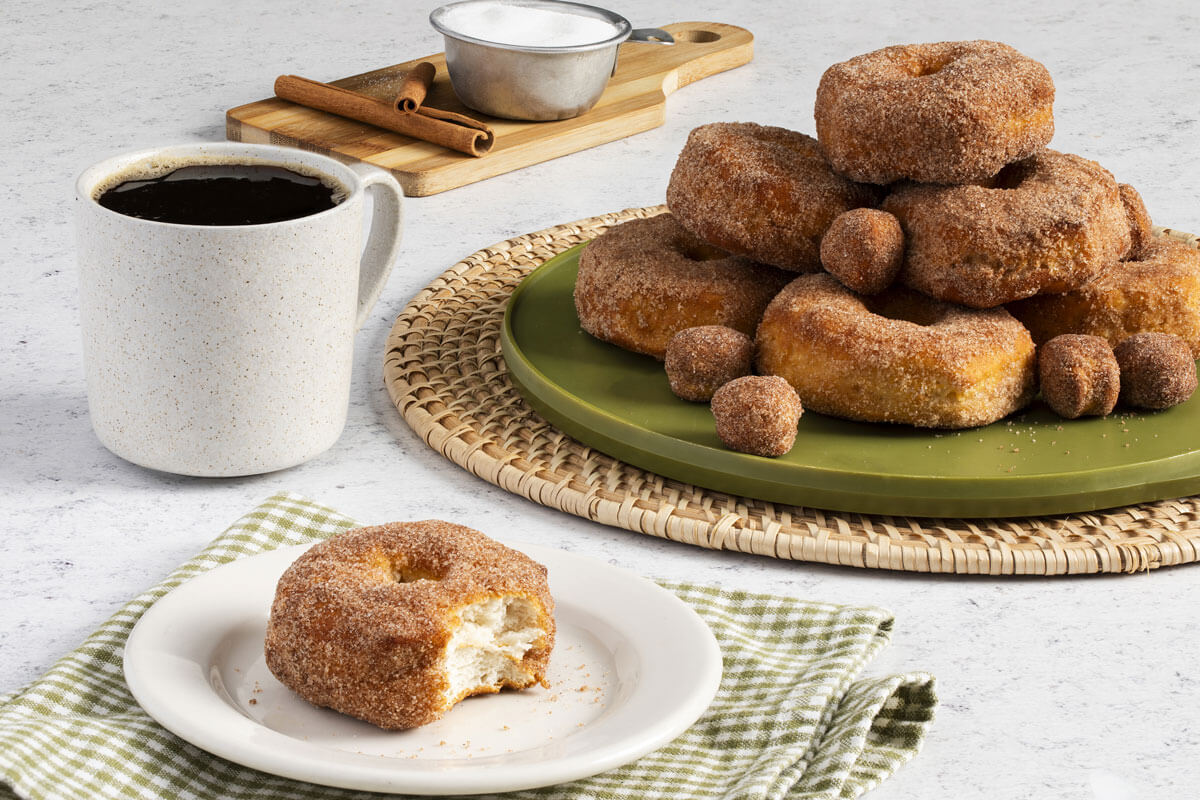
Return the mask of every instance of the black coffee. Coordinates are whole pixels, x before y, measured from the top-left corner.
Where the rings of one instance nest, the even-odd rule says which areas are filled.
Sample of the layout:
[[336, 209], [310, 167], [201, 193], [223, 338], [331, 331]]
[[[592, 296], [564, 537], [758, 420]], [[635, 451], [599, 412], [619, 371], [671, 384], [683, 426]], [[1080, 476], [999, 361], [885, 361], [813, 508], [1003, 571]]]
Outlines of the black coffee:
[[126, 181], [102, 193], [98, 199], [100, 205], [122, 214], [144, 219], [171, 223], [214, 226], [262, 224], [304, 217], [334, 207], [341, 199], [339, 192], [319, 179], [277, 166], [234, 164], [184, 166], [154, 179]]

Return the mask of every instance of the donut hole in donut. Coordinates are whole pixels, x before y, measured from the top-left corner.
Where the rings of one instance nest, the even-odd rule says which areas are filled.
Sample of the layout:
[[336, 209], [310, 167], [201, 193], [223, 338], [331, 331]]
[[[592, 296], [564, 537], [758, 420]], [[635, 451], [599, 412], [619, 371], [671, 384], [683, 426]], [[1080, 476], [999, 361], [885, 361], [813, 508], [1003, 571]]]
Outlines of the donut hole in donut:
[[374, 552], [368, 558], [368, 563], [371, 571], [377, 580], [385, 583], [390, 582], [397, 584], [411, 584], [423, 581], [438, 581], [442, 577], [427, 569], [403, 559], [398, 559], [382, 552]]
[[1035, 166], [1030, 160], [1026, 160], [1007, 165], [1000, 170], [987, 184], [989, 188], [1003, 190], [1014, 190], [1019, 188], [1031, 175]]
[[420, 581], [435, 581], [440, 580], [440, 576], [435, 575], [429, 571], [407, 565], [393, 564], [391, 568], [392, 577], [395, 582], [401, 584], [414, 583]]
[[947, 307], [935, 302], [920, 298], [909, 292], [897, 291], [893, 293], [861, 297], [864, 307], [871, 313], [888, 319], [908, 322], [922, 327], [934, 325], [946, 317]]
[[683, 240], [678, 243], [678, 252], [689, 260], [700, 262], [725, 259], [731, 257], [728, 252], [714, 246], [701, 242]]
[[938, 73], [955, 59], [948, 57], [940, 57], [938, 58], [928, 58], [911, 61], [906, 65], [910, 75], [915, 78], [924, 77]]
[[452, 703], [470, 695], [497, 691], [504, 685], [527, 685], [535, 679], [522, 668], [522, 659], [543, 633], [535, 606], [527, 599], [515, 596], [493, 596], [462, 607], [457, 615], [459, 623], [452, 633], [445, 650], [446, 699]]

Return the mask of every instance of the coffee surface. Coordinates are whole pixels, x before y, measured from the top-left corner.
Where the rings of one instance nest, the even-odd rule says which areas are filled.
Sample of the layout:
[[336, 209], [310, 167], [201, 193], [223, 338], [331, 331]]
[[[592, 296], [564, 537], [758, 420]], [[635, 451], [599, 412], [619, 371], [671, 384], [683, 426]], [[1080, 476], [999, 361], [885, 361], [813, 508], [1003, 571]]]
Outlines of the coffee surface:
[[339, 201], [341, 193], [319, 179], [281, 167], [265, 165], [219, 164], [184, 166], [160, 177], [126, 181], [102, 193], [98, 199], [100, 205], [124, 215], [155, 221], [182, 224], [216, 226], [264, 224], [303, 217], [333, 208]]

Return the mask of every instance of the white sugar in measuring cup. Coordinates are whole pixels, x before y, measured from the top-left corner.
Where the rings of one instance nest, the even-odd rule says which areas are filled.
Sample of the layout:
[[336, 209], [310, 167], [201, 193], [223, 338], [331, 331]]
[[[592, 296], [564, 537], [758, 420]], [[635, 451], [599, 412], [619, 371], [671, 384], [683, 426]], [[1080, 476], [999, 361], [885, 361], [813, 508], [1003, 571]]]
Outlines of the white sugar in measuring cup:
[[618, 47], [627, 40], [667, 46], [675, 42], [669, 33], [656, 28], [634, 29], [628, 20], [612, 11], [578, 3], [551, 0], [465, 0], [437, 8], [430, 16], [431, 25], [444, 35], [447, 65], [453, 89], [466, 106], [494, 117], [539, 121], [568, 119], [584, 113], [598, 101], [615, 69]]

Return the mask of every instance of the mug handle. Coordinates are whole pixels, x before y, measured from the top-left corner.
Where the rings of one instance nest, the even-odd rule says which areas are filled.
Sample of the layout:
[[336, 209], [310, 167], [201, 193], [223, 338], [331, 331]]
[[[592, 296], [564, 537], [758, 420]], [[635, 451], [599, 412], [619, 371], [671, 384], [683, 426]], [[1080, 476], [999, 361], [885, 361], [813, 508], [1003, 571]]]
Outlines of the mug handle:
[[360, 329], [380, 294], [392, 269], [400, 245], [402, 229], [402, 202], [403, 192], [398, 182], [388, 171], [359, 162], [347, 165], [361, 177], [363, 190], [371, 190], [374, 203], [370, 230], [366, 246], [360, 261], [359, 276], [358, 306], [355, 329]]

